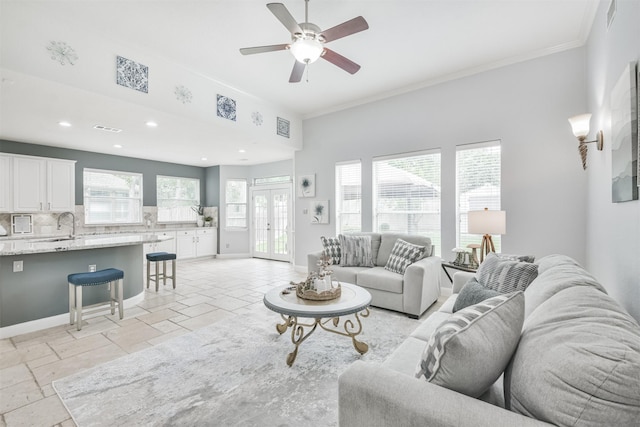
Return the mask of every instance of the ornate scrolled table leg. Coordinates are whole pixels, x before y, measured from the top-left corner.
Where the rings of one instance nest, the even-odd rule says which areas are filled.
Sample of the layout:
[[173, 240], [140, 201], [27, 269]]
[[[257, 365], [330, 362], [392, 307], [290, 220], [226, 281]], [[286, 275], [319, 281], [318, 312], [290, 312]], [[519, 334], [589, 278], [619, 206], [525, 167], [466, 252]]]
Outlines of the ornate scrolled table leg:
[[332, 323], [334, 328], [338, 328], [341, 320], [339, 317], [328, 319], [320, 323], [321, 328], [329, 332], [350, 337], [355, 348], [361, 355], [367, 352], [369, 347], [366, 343], [357, 340], [356, 337], [362, 332], [363, 328], [362, 323], [360, 318], [367, 318], [370, 314], [368, 307], [361, 312], [354, 313], [356, 324], [350, 319], [346, 320], [343, 325], [344, 332], [339, 330], [327, 327], [326, 325], [330, 320]]

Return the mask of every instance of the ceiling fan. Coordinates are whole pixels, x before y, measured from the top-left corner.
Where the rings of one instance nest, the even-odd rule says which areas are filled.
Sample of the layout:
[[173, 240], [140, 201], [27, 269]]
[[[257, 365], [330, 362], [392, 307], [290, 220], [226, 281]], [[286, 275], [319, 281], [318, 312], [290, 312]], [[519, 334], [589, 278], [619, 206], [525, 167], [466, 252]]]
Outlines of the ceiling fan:
[[239, 49], [243, 55], [247, 55], [282, 50], [290, 50], [296, 59], [289, 81], [291, 83], [300, 82], [306, 66], [314, 62], [321, 57], [351, 74], [355, 74], [361, 67], [356, 63], [324, 46], [327, 43], [370, 28], [364, 18], [360, 16], [323, 31], [316, 25], [308, 21], [308, 0], [305, 0], [305, 19], [304, 23], [297, 23], [283, 3], [268, 3], [267, 7], [291, 34], [292, 42], [287, 44], [283, 44], [243, 48]]

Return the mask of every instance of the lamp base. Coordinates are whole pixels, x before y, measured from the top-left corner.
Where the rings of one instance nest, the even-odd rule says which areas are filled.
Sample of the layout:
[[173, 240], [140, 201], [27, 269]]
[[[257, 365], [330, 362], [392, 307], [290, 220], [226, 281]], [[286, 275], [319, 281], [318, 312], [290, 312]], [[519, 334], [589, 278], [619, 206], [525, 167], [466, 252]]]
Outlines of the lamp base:
[[481, 245], [480, 256], [480, 262], [483, 262], [484, 260], [485, 255], [487, 255], [491, 252], [495, 252], [495, 248], [491, 235], [485, 234], [483, 237]]

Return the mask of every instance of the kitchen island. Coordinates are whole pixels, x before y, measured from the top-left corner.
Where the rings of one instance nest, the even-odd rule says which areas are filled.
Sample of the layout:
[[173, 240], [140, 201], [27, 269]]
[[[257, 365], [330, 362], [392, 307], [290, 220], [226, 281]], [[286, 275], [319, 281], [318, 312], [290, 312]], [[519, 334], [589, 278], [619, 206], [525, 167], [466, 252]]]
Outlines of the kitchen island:
[[[0, 240], [0, 339], [53, 326], [68, 323], [68, 289], [67, 278], [68, 274], [89, 271], [90, 267], [95, 265], [95, 269], [116, 268], [124, 271], [124, 290], [125, 306], [137, 303], [142, 297], [144, 291], [143, 280], [143, 244], [159, 242], [164, 239], [154, 234], [135, 234], [119, 235], [91, 235], [72, 238], [59, 237], [5, 240]], [[85, 287], [83, 294], [83, 305], [87, 306], [109, 300], [107, 286]]]

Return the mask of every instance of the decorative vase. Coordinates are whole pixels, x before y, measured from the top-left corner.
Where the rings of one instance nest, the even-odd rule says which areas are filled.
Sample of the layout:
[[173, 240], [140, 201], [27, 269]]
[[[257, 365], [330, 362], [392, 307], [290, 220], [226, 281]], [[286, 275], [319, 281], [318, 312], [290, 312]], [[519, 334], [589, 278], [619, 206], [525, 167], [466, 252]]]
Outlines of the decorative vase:
[[197, 218], [196, 225], [197, 223], [197, 227], [203, 227], [204, 223], [204, 217], [201, 215], [200, 214]]

